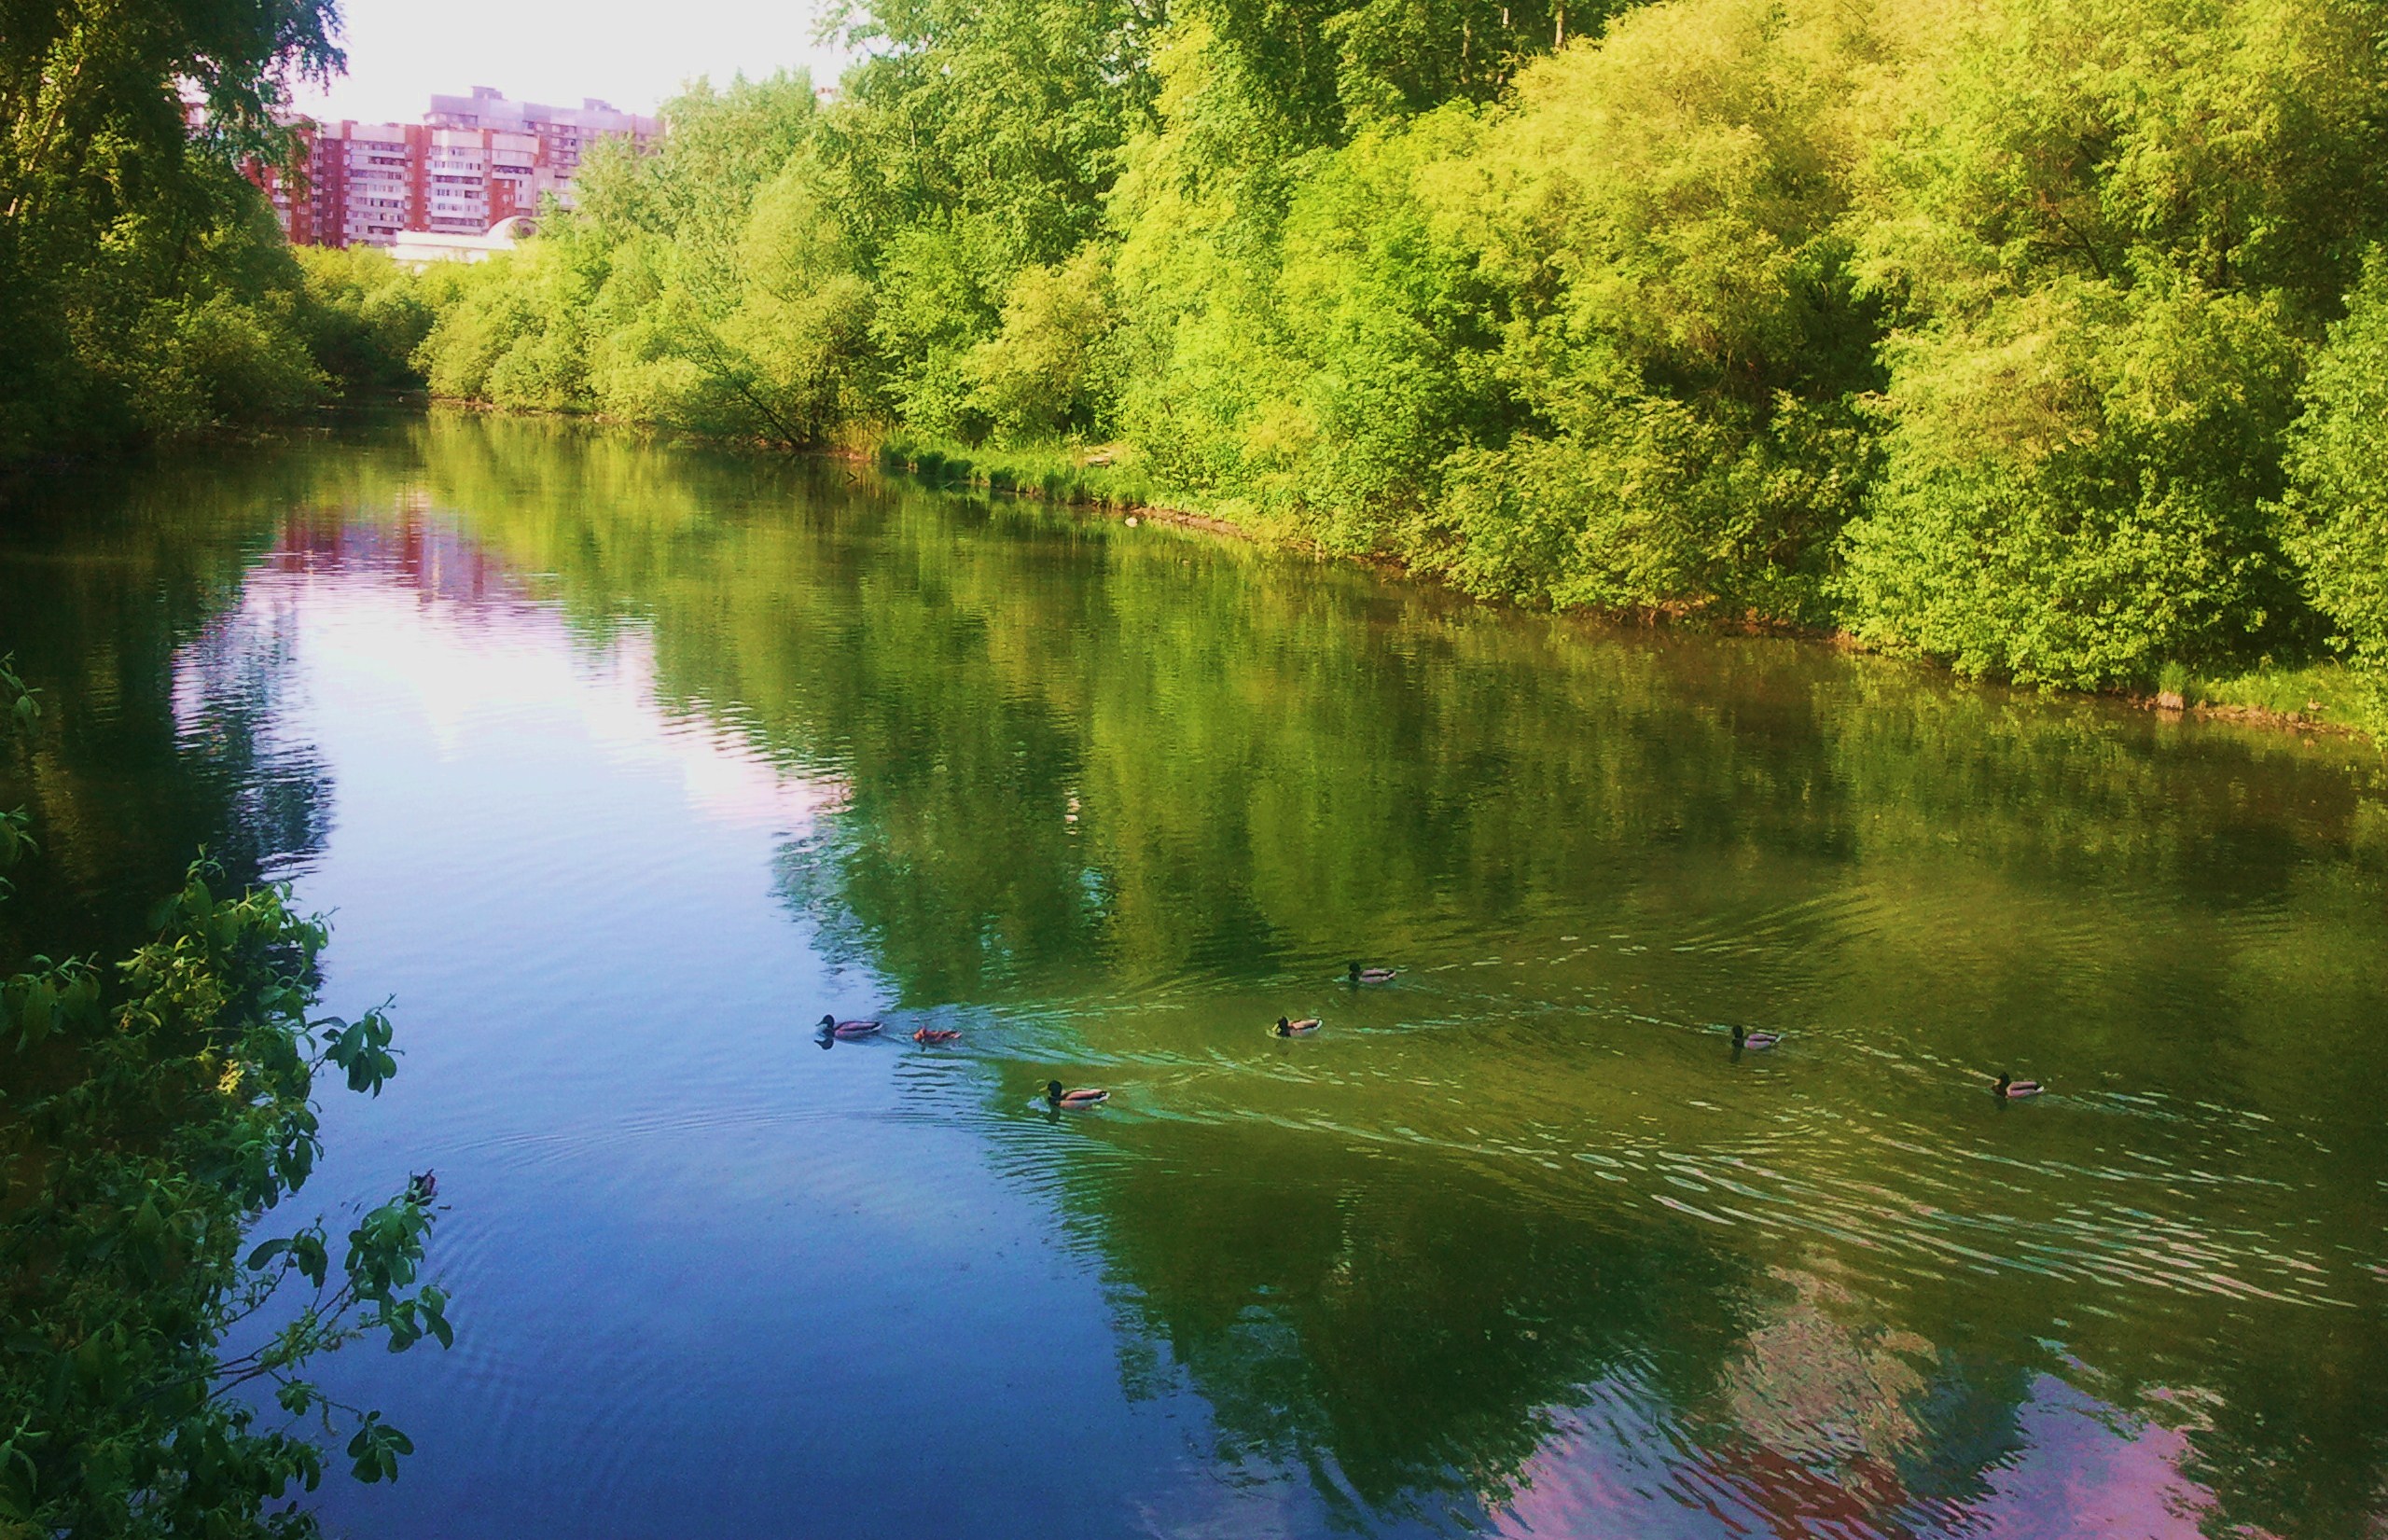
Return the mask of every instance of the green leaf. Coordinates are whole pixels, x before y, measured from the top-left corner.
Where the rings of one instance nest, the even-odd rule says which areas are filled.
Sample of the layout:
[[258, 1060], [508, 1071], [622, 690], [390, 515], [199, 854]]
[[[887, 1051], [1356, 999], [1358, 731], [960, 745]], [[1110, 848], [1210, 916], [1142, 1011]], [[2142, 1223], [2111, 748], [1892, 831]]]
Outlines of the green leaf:
[[298, 1269], [316, 1288], [323, 1288], [328, 1270], [328, 1254], [320, 1231], [302, 1232], [292, 1240], [292, 1256]]
[[370, 1483], [396, 1478], [398, 1458], [415, 1452], [411, 1440], [402, 1432], [382, 1422], [379, 1412], [368, 1412], [348, 1446], [354, 1476], [362, 1482]]
[[0, 1444], [0, 1517], [24, 1522], [32, 1520], [36, 1504], [37, 1471], [29, 1454], [20, 1444], [39, 1441], [43, 1435], [25, 1435], [21, 1431], [20, 1435]]

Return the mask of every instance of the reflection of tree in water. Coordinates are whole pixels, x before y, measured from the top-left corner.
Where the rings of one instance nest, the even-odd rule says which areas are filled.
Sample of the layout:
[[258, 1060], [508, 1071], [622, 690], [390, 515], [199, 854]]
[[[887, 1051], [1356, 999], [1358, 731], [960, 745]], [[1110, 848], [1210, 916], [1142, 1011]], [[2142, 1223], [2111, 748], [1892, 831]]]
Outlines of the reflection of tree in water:
[[18, 872], [22, 898], [0, 909], [0, 956], [21, 957], [30, 950], [115, 955], [144, 930], [149, 906], [175, 886], [182, 867], [203, 847], [236, 884], [321, 845], [331, 795], [321, 763], [306, 747], [274, 742], [271, 729], [288, 674], [287, 641], [275, 617], [243, 612], [243, 583], [279, 534], [282, 507], [316, 491], [314, 457], [246, 455], [186, 459], [135, 472], [100, 472], [56, 478], [14, 508], [0, 542], [0, 649], [12, 649], [49, 708], [35, 741], [0, 793], [30, 804], [43, 853]]
[[[2025, 1335], [2048, 1317], [1990, 1330], [1870, 1297], [1843, 1284], [1829, 1256], [1808, 1258], [1815, 1271], [1770, 1265], [1689, 1224], [1653, 1219], [1626, 1197], [1608, 1208], [1534, 1190], [1443, 1153], [1345, 1147], [1336, 1137], [1243, 1123], [1225, 1128], [1142, 1120], [1102, 1131], [1135, 1159], [1104, 1162], [1102, 1189], [1086, 1196], [1131, 1339], [1149, 1339], [1173, 1362], [1213, 1409], [1224, 1463], [1306, 1472], [1329, 1506], [1358, 1527], [1408, 1518], [1461, 1531], [1567, 1477], [1550, 1460], [1631, 1457], [1599, 1512], [1622, 1524], [1685, 1522], [1696, 1533], [1896, 1535], [1974, 1533], [2013, 1508], [1998, 1492], [2000, 1473], [2036, 1458], [2066, 1461], [2083, 1439], [2092, 1466], [2133, 1441], [2143, 1419], [2187, 1431], [2178, 1480], [2154, 1490], [2074, 1491], [2142, 1512], [2190, 1511], [2209, 1533], [2367, 1536], [2377, 1520], [2378, 1447], [2315, 1448], [2305, 1429], [2242, 1428], [2224, 1440], [2210, 1417], [2167, 1417], [2139, 1381], [2097, 1379], [2066, 1442], [2045, 1447], [2057, 1418], [2024, 1426], [2041, 1379], [2062, 1367]], [[2296, 1396], [2256, 1396], [2239, 1364], [2205, 1358], [2193, 1367], [2226, 1387], [2214, 1399], [2302, 1422]], [[1590, 1404], [1607, 1425], [1588, 1436], [1575, 1409]], [[1983, 1314], [2023, 1313], [1986, 1296]], [[1610, 1414], [1620, 1404], [1638, 1413], [1618, 1430]], [[2191, 1366], [2139, 1363], [2142, 1373]], [[2201, 1456], [2218, 1446], [2228, 1470]]]
[[1964, 1522], [1989, 1490], [1986, 1474], [2022, 1450], [2017, 1419], [2032, 1377], [2010, 1358], [1964, 1363], [1911, 1330], [1869, 1318], [1871, 1307], [1826, 1275], [1770, 1268], [1684, 1225], [1651, 1220], [1627, 1194], [1570, 1201], [1436, 1151], [1377, 1147], [1361, 1151], [1296, 1130], [1137, 1122], [1104, 1133], [1132, 1155], [1092, 1201], [1129, 1335], [1153, 1339], [1214, 1410], [1221, 1459], [1230, 1464], [1305, 1471], [1331, 1507], [1357, 1526], [1405, 1519], [1465, 1530], [1527, 1495], [1576, 1408], [1594, 1400], [1637, 1408], [1642, 1420], [1622, 1432], [1645, 1465], [1635, 1483], [1650, 1521], [1673, 1508], [1720, 1515], [1720, 1533], [1897, 1534]]
[[1733, 1426], [1771, 1449], [1807, 1463], [1890, 1464], [1915, 1442], [1920, 1431], [1907, 1403], [1925, 1383], [1914, 1361], [1932, 1353], [1932, 1343], [1910, 1332], [1882, 1328], [1853, 1330], [1844, 1320], [1855, 1298], [1812, 1272], [1770, 1269], [1775, 1281], [1790, 1285], [1792, 1297], [1749, 1332], [1727, 1374], [1725, 1400]]
[[[2202, 1394], [2180, 1409], [2190, 1445], [2183, 1474], [2211, 1489], [2218, 1499], [2207, 1527], [2217, 1535], [2250, 1529], [2287, 1535], [2346, 1536], [2375, 1540], [2388, 1523], [2388, 1430], [2380, 1412], [2381, 1385], [2388, 1384], [2388, 1325], [2377, 1297], [2291, 1336], [2276, 1319], [2249, 1320], [2249, 1337], [2230, 1358], [2230, 1374], [2189, 1381]], [[2168, 1355], [2187, 1375], [2179, 1343]]]
[[1104, 956], [1107, 921], [1100, 881], [1090, 881], [1084, 850], [1046, 831], [1065, 829], [1078, 770], [1074, 737], [1047, 703], [1032, 697], [973, 698], [983, 682], [965, 661], [980, 645], [966, 616], [943, 626], [925, 615], [897, 650], [884, 654], [885, 673], [867, 662], [836, 686], [870, 703], [839, 722], [842, 751], [862, 771], [841, 779], [842, 795], [810, 833], [782, 853], [781, 867], [788, 900], [812, 920], [827, 950], [900, 981], [909, 1001], [975, 1000], [1059, 965], [1093, 969]]
[[2010, 1362], [1965, 1366], [1917, 1333], [1873, 1318], [1865, 1300], [1841, 1283], [1831, 1257], [1813, 1258], [1820, 1270], [1770, 1268], [1771, 1289], [1750, 1308], [1751, 1322], [1713, 1397], [1687, 1409], [1726, 1484], [1784, 1533], [1814, 1522], [1854, 1522], [1862, 1532], [1897, 1533], [1927, 1516], [1964, 1522], [1965, 1506], [1988, 1495], [1984, 1473], [2014, 1457], [2022, 1448], [2016, 1413], [2028, 1394], [2027, 1377]]
[[214, 621], [180, 653], [175, 663], [175, 728], [178, 747], [193, 779], [212, 790], [226, 808], [222, 834], [208, 848], [230, 874], [257, 873], [320, 849], [329, 828], [331, 790], [326, 769], [311, 746], [280, 740], [275, 731], [293, 669], [288, 613], [258, 614], [243, 608]]
[[[1129, 1336], [1153, 1339], [1214, 1408], [1225, 1460], [1313, 1472], [1320, 1493], [1375, 1519], [1502, 1506], [1534, 1481], [1547, 1446], [1567, 1450], [1570, 1408], [1618, 1398], [1646, 1412], [1625, 1436], [1655, 1462], [1640, 1495], [1657, 1505], [1722, 1513], [1743, 1531], [1789, 1536], [1968, 1533], [2000, 1508], [2000, 1472], [2131, 1444], [2143, 1423], [2178, 1431], [2175, 1486], [2117, 1496], [2187, 1506], [2207, 1533], [2367, 1537], [2376, 1532], [2388, 1458], [2370, 1393], [2388, 1367], [2375, 1320], [2351, 1312], [2246, 1311], [2214, 1301], [2173, 1300], [2172, 1331], [2088, 1321], [2110, 1309], [2099, 1297], [1980, 1276], [1906, 1296], [1848, 1282], [1828, 1249], [1787, 1268], [1750, 1238], [1657, 1216], [1621, 1188], [1613, 1206], [1451, 1151], [1355, 1146], [1338, 1133], [1245, 1121], [1221, 1127], [1165, 1118], [1107, 1124], [1097, 1136], [1135, 1158], [1065, 1175], [1101, 1242]], [[2044, 1378], [2074, 1381], [2090, 1399], [2069, 1443], [2047, 1446], [2024, 1423]], [[2048, 1342], [2061, 1333], [2087, 1362]]]
[[1493, 1175], [1416, 1151], [1337, 1149], [1333, 1141], [1268, 1126], [1136, 1125], [1110, 1134], [1137, 1154], [1102, 1198], [1101, 1233], [1133, 1329], [1158, 1338], [1214, 1409], [1225, 1459], [1310, 1470], [1328, 1501], [1354, 1503], [1346, 1517], [1463, 1513], [1500, 1503], [1548, 1434], [1550, 1411], [1575, 1404], [1580, 1386], [1613, 1374], [1645, 1380], [1662, 1394], [1690, 1398], [1714, 1382], [1732, 1340], [1739, 1262], [1675, 1236], [1633, 1234], [1582, 1214], [1520, 1203]]
[[[2379, 1506], [2388, 1424], [2357, 1398], [2388, 1367], [2372, 1296], [2331, 1306], [2175, 1287], [2123, 1244], [2205, 1246], [2234, 1265], [2274, 1266], [2233, 1233], [2302, 1254], [2306, 1236], [2375, 1236], [2388, 1145], [2365, 1100], [2388, 1068], [2373, 1012], [2388, 841], [2376, 773], [2256, 737], [2180, 742], [2161, 724], [1939, 685], [1773, 643], [1588, 645], [1561, 624], [1496, 616], [1229, 548], [840, 482], [840, 472], [664, 454], [538, 425], [444, 420], [424, 432], [430, 485], [482, 542], [546, 578], [581, 631], [649, 626], [664, 702], [743, 733], [771, 761], [844, 790], [781, 864], [791, 906], [911, 1004], [1029, 1002], [1159, 981], [1269, 981], [1361, 948], [1416, 958], [1470, 935], [1548, 953], [1588, 919], [1716, 959], [1691, 988], [1679, 964], [1609, 953], [1599, 978], [1619, 1006], [1696, 1021], [1762, 1020], [1794, 1002], [1798, 1026], [1959, 1020], [1968, 1060], [1906, 1061], [1937, 1077], [2061, 1043], [2084, 1086], [2104, 1072], [2168, 1107], [2227, 1097], [2327, 1139], [2137, 1124], [2182, 1169], [2220, 1161], [2243, 1184], [2143, 1188], [2167, 1212], [2144, 1227], [2103, 1195], [2111, 1117], [2039, 1118], [2035, 1162], [2002, 1168], [1999, 1203], [2036, 1235], [2084, 1226], [2113, 1265], [2100, 1279], [1951, 1265], [1859, 1287], [1811, 1256], [1784, 1282], [1783, 1242], [1584, 1209], [1581, 1193], [1446, 1147], [1354, 1157], [1340, 1136], [1248, 1118], [1211, 1131], [1189, 1118], [1119, 1121], [1103, 1133], [1145, 1155], [1120, 1185], [1075, 1189], [1142, 1322], [1215, 1406], [1232, 1448], [1336, 1474], [1365, 1508], [1498, 1500], [1584, 1385], [1638, 1374], [1706, 1446], [1775, 1475], [1767, 1504], [1812, 1518], [1844, 1502], [1886, 1528], [1918, 1506], [1971, 1503], [2020, 1446], [2017, 1417], [2036, 1375], [2070, 1376], [2107, 1404], [2187, 1423], [2191, 1467], [2228, 1522], [2356, 1534]], [[1550, 1055], [1514, 1066], [1563, 1106], [1598, 1106], [1599, 1080]], [[1380, 1123], [1451, 1121], [1429, 1088], [1379, 1108]], [[1851, 1186], [1926, 1178], [1886, 1153], [1843, 1172]], [[2186, 1386], [2208, 1397], [2197, 1415], [2146, 1398]], [[2339, 1255], [2331, 1287], [2371, 1286]]]

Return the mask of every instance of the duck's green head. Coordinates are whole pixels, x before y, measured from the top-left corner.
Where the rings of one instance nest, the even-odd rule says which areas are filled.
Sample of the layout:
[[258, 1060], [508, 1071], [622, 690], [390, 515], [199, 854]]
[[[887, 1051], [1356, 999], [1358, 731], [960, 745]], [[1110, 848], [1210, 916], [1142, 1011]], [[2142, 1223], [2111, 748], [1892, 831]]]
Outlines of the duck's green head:
[[1057, 1102], [1061, 1099], [1064, 1089], [1062, 1082], [1057, 1079], [1048, 1081], [1046, 1089], [1047, 1100]]

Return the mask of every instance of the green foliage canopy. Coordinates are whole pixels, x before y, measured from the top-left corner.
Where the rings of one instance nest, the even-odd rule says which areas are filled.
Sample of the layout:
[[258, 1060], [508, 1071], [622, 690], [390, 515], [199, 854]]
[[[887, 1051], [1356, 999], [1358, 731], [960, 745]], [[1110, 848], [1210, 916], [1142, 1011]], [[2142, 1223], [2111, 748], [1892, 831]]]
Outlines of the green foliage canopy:
[[2340, 631], [2343, 643], [2370, 666], [2376, 679], [2388, 679], [2388, 265], [2375, 260], [2306, 380], [2303, 415], [2297, 424], [2288, 463], [2294, 487], [2285, 506], [2285, 543], [2298, 559], [2314, 603]]
[[1954, 34], [1931, 76], [1933, 93], [1886, 147], [1865, 213], [1861, 265], [1899, 322], [1880, 345], [1890, 369], [1883, 475], [1852, 539], [1842, 597], [1851, 628], [1880, 645], [1946, 658], [1971, 671], [2083, 686], [2151, 682], [2167, 661], [2211, 668], [2308, 646], [2312, 628], [2273, 532], [2283, 448], [2302, 372], [2384, 211], [2369, 165], [2379, 103], [2377, 21], [2353, 7], [2298, 0], [2074, 4], [2016, 0]]
[[[1395, 558], [1476, 592], [1531, 603], [1826, 628], [1982, 674], [2098, 688], [2361, 650], [2354, 553], [2370, 549], [2355, 428], [2295, 425], [2350, 399], [2351, 368], [2309, 378], [2388, 218], [2376, 176], [2388, 106], [2380, 16], [2339, 0], [1995, 0], [1988, 5], [1664, 0], [1624, 10], [1321, 0], [1187, 0], [1167, 10], [856, 0], [837, 25], [867, 55], [826, 106], [786, 83], [697, 92], [670, 109], [680, 148], [604, 167], [583, 211], [535, 250], [470, 276], [421, 357], [440, 392], [799, 444], [902, 436], [975, 452], [1102, 451], [1167, 498], [1265, 534]], [[775, 129], [715, 132], [771, 97]]]
[[[0, 461], [282, 417], [317, 397], [326, 383], [302, 342], [299, 277], [259, 196], [235, 169], [243, 158], [285, 159], [291, 142], [274, 118], [295, 79], [324, 78], [340, 66], [333, 0], [11, 0], [0, 13]], [[196, 132], [189, 123], [187, 91], [204, 111]]]

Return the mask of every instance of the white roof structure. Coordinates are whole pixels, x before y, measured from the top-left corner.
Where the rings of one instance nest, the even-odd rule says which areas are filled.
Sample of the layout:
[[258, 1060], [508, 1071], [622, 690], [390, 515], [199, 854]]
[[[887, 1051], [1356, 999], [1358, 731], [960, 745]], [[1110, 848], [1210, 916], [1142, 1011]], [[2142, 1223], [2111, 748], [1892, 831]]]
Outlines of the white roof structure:
[[406, 230], [396, 232], [391, 249], [392, 258], [419, 271], [438, 261], [479, 262], [498, 253], [514, 250], [521, 240], [536, 233], [535, 221], [529, 216], [516, 215], [495, 222], [485, 234]]

